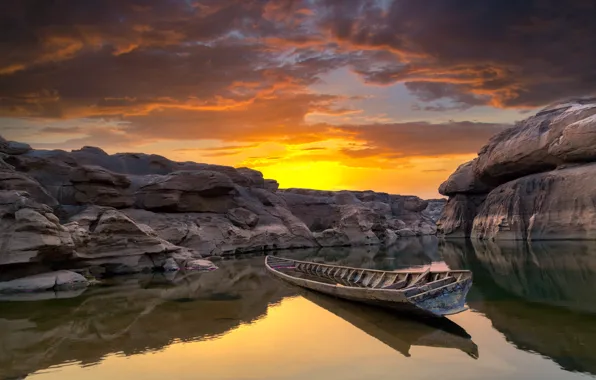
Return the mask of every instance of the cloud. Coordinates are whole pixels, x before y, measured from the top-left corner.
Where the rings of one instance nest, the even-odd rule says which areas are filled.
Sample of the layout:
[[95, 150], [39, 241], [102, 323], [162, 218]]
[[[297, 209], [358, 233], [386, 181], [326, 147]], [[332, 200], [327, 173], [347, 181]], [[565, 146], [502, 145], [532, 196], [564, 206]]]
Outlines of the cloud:
[[422, 172], [428, 173], [432, 173], [447, 172], [447, 169], [426, 169], [421, 171], [424, 171]]
[[46, 127], [41, 129], [40, 131], [41, 133], [56, 134], [72, 134], [84, 132], [82, 128], [78, 126], [74, 126], [72, 127]]
[[[147, 115], [154, 111], [173, 108], [200, 111], [223, 111], [260, 107], [254, 103], [275, 97], [308, 93], [308, 86], [319, 81], [319, 75], [348, 65], [368, 83], [385, 85], [401, 82], [422, 102], [419, 109], [435, 111], [461, 110], [480, 105], [504, 107], [536, 107], [563, 98], [594, 93], [596, 82], [593, 65], [596, 60], [596, 51], [584, 47], [596, 45], [595, 3], [588, 0], [517, 2], [458, 0], [433, 0], [431, 4], [406, 0], [382, 1], [362, 0], [264, 1], [217, 0], [183, 1], [116, 1], [105, 4], [77, 1], [41, 2], [39, 1], [0, 2], [0, 33], [5, 36], [0, 48], [0, 114], [6, 116], [31, 116], [60, 118]], [[328, 104], [322, 108], [315, 105], [305, 111], [340, 115], [360, 111]]]
[[[39, 147], [78, 147], [91, 144], [126, 148], [166, 140], [219, 140], [232, 145], [202, 149], [205, 155], [226, 156], [265, 142], [295, 145], [341, 140], [333, 152], [352, 162], [364, 158], [387, 162], [407, 157], [474, 153], [490, 136], [506, 127], [498, 124], [462, 122], [430, 123], [424, 121], [400, 123], [388, 117], [377, 119], [353, 104], [359, 100], [336, 91], [314, 90], [324, 74], [347, 66], [367, 84], [381, 86], [404, 83], [407, 90], [418, 99], [413, 108], [423, 111], [463, 111], [480, 106], [527, 108], [544, 105], [557, 99], [594, 93], [596, 89], [596, 50], [585, 47], [596, 45], [595, 3], [587, 0], [520, 2], [457, 0], [432, 0], [432, 6], [420, 1], [327, 0], [263, 1], [224, 0], [120, 1], [97, 2], [83, 1], [42, 2], [28, 0], [0, 2], [0, 63], [0, 116], [29, 120], [69, 120], [69, 125], [35, 126], [39, 139], [75, 133], [81, 136], [61, 142], [39, 143]], [[334, 118], [334, 124], [346, 116], [364, 125], [312, 125], [306, 122], [313, 113]], [[101, 120], [105, 126], [71, 126], [75, 120]], [[331, 148], [322, 148], [317, 152], [323, 155]]]
[[529, 107], [540, 106], [564, 97], [594, 93], [596, 86], [596, 76], [591, 68], [596, 60], [596, 51], [584, 47], [596, 44], [596, 24], [592, 21], [596, 11], [596, 4], [588, 0], [573, 0], [562, 2], [557, 0], [505, 2], [498, 0], [479, 1], [469, 0], [434, 0], [430, 2], [401, 0], [389, 2], [339, 2], [330, 0], [322, 2], [325, 16], [321, 24], [340, 43], [363, 49], [387, 49], [394, 52], [398, 58], [392, 62], [387, 60], [383, 65], [365, 64], [366, 60], [355, 65], [355, 69], [368, 83], [389, 84], [399, 82], [418, 82], [415, 92], [423, 99], [433, 99], [427, 91], [422, 91], [421, 86], [433, 86], [434, 97], [442, 95], [472, 106], [482, 99], [484, 103], [501, 107]]
[[193, 148], [183, 148], [173, 150], [179, 152], [190, 152], [219, 151], [229, 151], [231, 150], [236, 151], [244, 149], [248, 149], [257, 147], [261, 144], [248, 144], [244, 145], [235, 145], [217, 146], [213, 147]]

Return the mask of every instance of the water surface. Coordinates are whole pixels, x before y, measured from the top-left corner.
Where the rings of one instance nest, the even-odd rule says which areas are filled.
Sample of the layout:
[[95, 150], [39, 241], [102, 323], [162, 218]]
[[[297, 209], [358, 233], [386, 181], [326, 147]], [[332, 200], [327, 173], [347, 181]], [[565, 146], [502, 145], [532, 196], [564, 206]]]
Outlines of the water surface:
[[364, 379], [405, 379], [588, 379], [596, 376], [596, 244], [584, 242], [552, 242], [529, 245], [484, 243], [475, 245], [465, 241], [439, 242], [433, 238], [419, 239], [402, 239], [396, 247], [383, 251], [376, 248], [330, 249], [281, 252], [277, 254], [299, 259], [316, 260], [363, 267], [389, 269], [428, 266], [472, 269], [475, 282], [467, 299], [470, 310], [451, 317], [446, 323], [423, 323], [379, 310], [342, 301], [291, 287], [268, 275], [264, 269], [262, 256], [220, 262], [218, 271], [171, 277], [158, 274], [114, 279], [73, 298], [53, 300], [0, 302], [0, 379], [165, 379]]

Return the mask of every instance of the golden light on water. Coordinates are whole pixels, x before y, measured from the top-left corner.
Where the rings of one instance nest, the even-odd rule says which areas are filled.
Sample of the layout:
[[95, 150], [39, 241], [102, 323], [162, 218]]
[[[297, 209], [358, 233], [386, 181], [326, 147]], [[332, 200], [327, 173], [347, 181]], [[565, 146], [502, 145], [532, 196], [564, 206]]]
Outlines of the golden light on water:
[[409, 358], [405, 356], [339, 317], [302, 297], [286, 298], [278, 305], [270, 306], [265, 316], [250, 324], [243, 324], [221, 336], [208, 340], [189, 342], [176, 342], [159, 351], [127, 356], [109, 355], [96, 365], [83, 367], [73, 363], [37, 372], [33, 377], [48, 380], [131, 378], [148, 380], [175, 379], [286, 379], [290, 380], [311, 379], [361, 379], [365, 378], [392, 379], [398, 378], [419, 379], [439, 378], [448, 373], [458, 373], [460, 379], [503, 378], [513, 374], [524, 373], [524, 368], [532, 368], [532, 374], [543, 374], [545, 379], [555, 379], [559, 372], [555, 364], [531, 353], [519, 351], [505, 340], [503, 336], [492, 328], [490, 320], [475, 312], [469, 311], [453, 317], [454, 321], [465, 328], [479, 348], [480, 354], [477, 361], [458, 349], [412, 345]]

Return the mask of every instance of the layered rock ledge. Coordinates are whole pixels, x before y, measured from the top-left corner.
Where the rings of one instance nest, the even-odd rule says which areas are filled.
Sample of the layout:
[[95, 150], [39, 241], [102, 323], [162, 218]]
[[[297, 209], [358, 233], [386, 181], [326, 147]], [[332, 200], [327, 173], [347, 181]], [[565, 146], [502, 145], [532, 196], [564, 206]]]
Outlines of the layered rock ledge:
[[211, 268], [210, 263], [200, 259], [214, 256], [279, 249], [394, 244], [401, 236], [436, 235], [436, 220], [444, 204], [442, 200], [426, 201], [414, 196], [404, 196], [368, 191], [358, 192], [342, 191], [336, 192], [295, 189], [279, 190], [276, 180], [266, 179], [257, 170], [189, 162], [175, 162], [161, 156], [133, 153], [108, 154], [98, 147], [86, 147], [68, 152], [61, 150], [35, 150], [26, 144], [0, 139], [0, 282], [61, 270], [73, 270], [86, 275], [99, 276], [147, 271], [169, 271]]
[[596, 186], [594, 182], [596, 175], [596, 99], [581, 99], [551, 106], [520, 122], [515, 126], [496, 135], [481, 149], [476, 159], [460, 166], [439, 188], [440, 193], [450, 197], [438, 223], [438, 233], [447, 237], [469, 237], [481, 239], [512, 240], [583, 239], [596, 239]]

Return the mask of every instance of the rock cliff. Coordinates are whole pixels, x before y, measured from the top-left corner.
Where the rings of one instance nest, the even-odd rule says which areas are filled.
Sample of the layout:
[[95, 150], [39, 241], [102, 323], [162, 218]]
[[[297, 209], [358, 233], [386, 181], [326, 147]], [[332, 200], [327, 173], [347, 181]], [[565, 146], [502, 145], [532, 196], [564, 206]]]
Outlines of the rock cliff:
[[69, 152], [61, 150], [34, 150], [28, 144], [0, 140], [0, 282], [57, 270], [72, 270], [97, 276], [155, 270], [165, 271], [209, 266], [204, 262], [195, 261], [203, 257], [278, 249], [370, 245], [392, 245], [402, 236], [432, 235], [436, 233], [435, 222], [444, 202], [440, 200], [426, 201], [414, 196], [402, 196], [370, 191], [358, 192], [341, 191], [336, 192], [295, 189], [279, 190], [276, 180], [264, 179], [261, 173], [251, 169], [187, 162], [176, 162], [160, 156], [133, 153], [109, 154], [97, 147], [85, 147]]
[[481, 149], [476, 159], [460, 166], [439, 188], [439, 193], [450, 197], [438, 223], [438, 233], [447, 237], [469, 237], [481, 239], [512, 240], [579, 239], [596, 239], [596, 188], [593, 181], [596, 170], [596, 99], [581, 99], [551, 106], [520, 122], [515, 126], [496, 135]]

